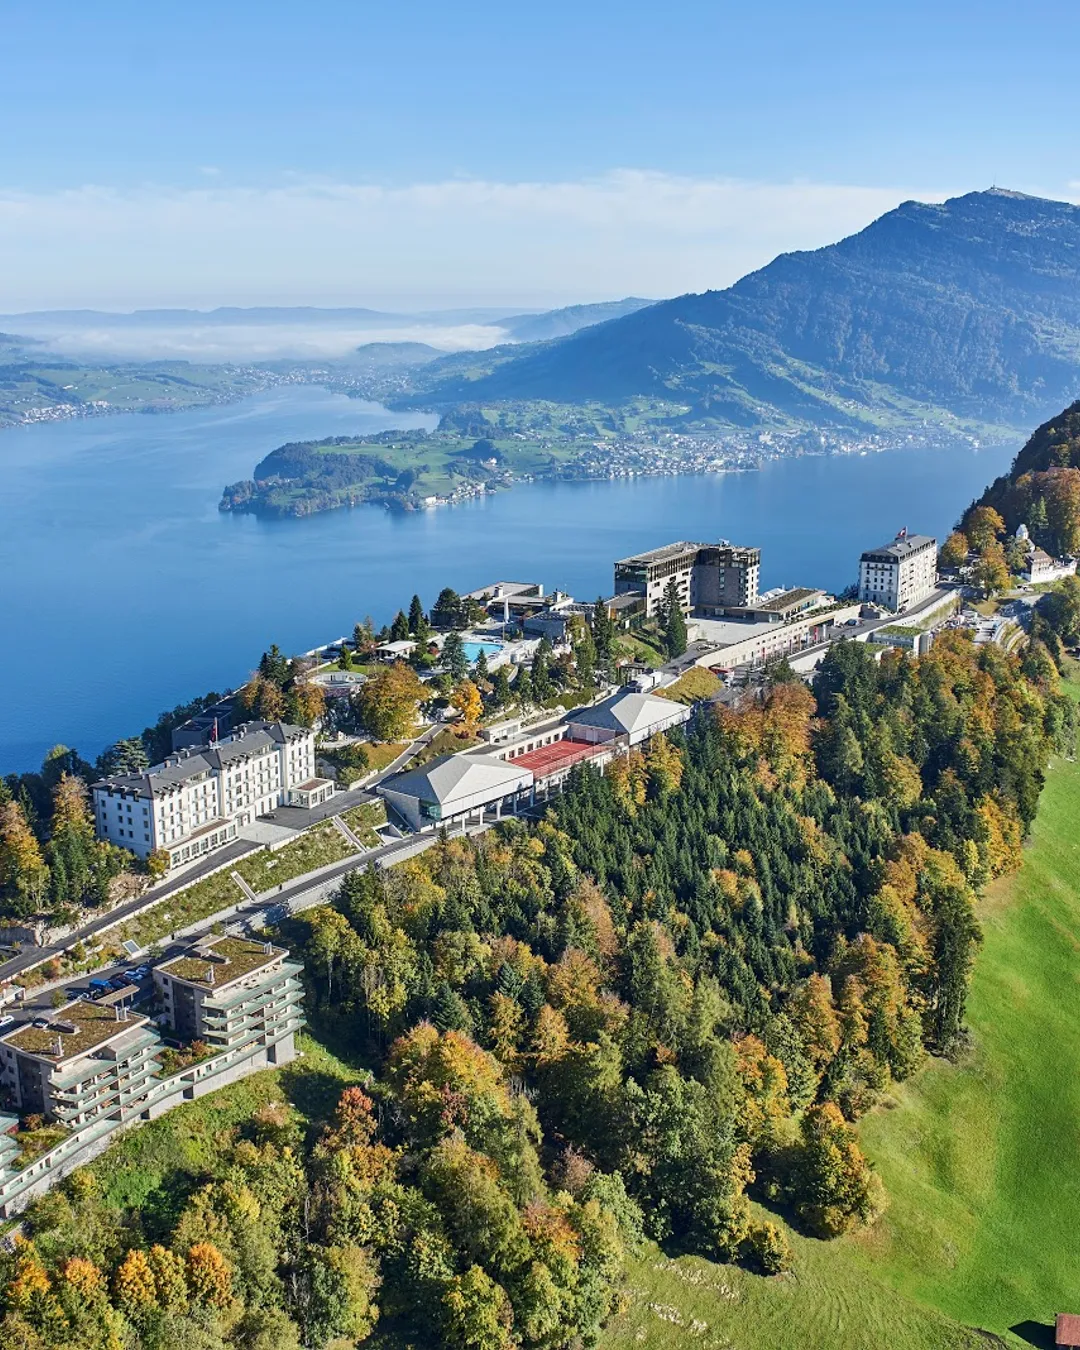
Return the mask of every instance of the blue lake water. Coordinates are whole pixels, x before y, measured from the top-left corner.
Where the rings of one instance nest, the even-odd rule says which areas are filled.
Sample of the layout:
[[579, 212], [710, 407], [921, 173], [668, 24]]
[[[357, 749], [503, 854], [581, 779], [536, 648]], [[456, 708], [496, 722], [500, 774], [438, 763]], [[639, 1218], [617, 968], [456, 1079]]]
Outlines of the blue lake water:
[[403, 515], [368, 506], [300, 520], [268, 521], [217, 512], [222, 485], [247, 476], [262, 455], [285, 441], [431, 423], [310, 387], [286, 387], [228, 406], [165, 416], [121, 416], [0, 430], [0, 773], [34, 767], [56, 741], [77, 747], [89, 759], [118, 736], [137, 733], [163, 710], [206, 691], [239, 684], [271, 641], [297, 652], [346, 633], [366, 614], [382, 624], [417, 591], [428, 606], [445, 584], [465, 591], [495, 580], [541, 580], [587, 599], [610, 589], [613, 559], [678, 538], [709, 540], [724, 537], [763, 548], [762, 585], [806, 584], [835, 590], [855, 579], [859, 552], [892, 537], [900, 526], [941, 536], [973, 496], [1008, 465], [1010, 450], [964, 452], [915, 449], [871, 456], [805, 458], [772, 464], [758, 473], [525, 486], [456, 507]]

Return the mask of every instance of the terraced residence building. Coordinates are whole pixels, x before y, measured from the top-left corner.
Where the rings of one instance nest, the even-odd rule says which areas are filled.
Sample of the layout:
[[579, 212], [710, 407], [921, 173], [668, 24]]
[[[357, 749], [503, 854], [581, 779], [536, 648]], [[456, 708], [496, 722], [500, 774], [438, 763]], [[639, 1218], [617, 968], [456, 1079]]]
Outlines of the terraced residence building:
[[[20, 1116], [36, 1115], [64, 1129], [54, 1146], [34, 1159], [23, 1159], [20, 1146], [6, 1132], [0, 1140], [0, 1220], [11, 1216], [74, 1169], [92, 1160], [117, 1132], [155, 1118], [183, 1102], [197, 1098], [266, 1067], [284, 1064], [295, 1056], [295, 1034], [304, 1025], [300, 964], [290, 960], [288, 950], [253, 939], [213, 937], [154, 970], [154, 982], [167, 1027], [124, 1006], [133, 988], [102, 1001], [75, 1001], [48, 1015], [48, 1026], [25, 1025], [0, 1038], [0, 1092]], [[208, 1054], [171, 1065], [163, 1036], [173, 1032], [180, 1041], [202, 1041]]]
[[0, 1039], [0, 1086], [24, 1116], [36, 1114], [76, 1129], [102, 1118], [117, 1118], [140, 1108], [148, 1086], [161, 1067], [157, 1056], [162, 1044], [156, 1028], [148, 1017], [132, 1013], [119, 1001], [109, 1004], [75, 1000], [50, 1015], [48, 1027], [25, 1026]]
[[155, 987], [167, 1021], [181, 1040], [202, 1040], [213, 1052], [235, 1052], [254, 1046], [267, 1066], [287, 1062], [295, 1054], [295, 1033], [303, 1025], [301, 964], [289, 960], [287, 949], [242, 938], [219, 937], [206, 940], [189, 953], [156, 967], [153, 973]]
[[332, 781], [316, 777], [314, 733], [309, 729], [280, 722], [255, 722], [239, 725], [231, 735], [199, 747], [186, 747], [144, 773], [115, 775], [93, 784], [95, 826], [98, 837], [126, 848], [143, 858], [160, 849], [168, 852], [170, 867], [181, 866], [236, 839], [239, 830], [281, 805], [310, 809], [328, 800], [335, 790]]

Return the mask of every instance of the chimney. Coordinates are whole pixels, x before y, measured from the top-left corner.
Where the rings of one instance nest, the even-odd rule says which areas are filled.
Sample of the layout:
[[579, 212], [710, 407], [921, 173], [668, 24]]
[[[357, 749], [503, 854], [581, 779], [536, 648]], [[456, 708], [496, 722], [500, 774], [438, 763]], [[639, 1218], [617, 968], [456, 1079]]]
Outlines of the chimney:
[[63, 1042], [62, 1037], [58, 1033], [56, 1040], [55, 1054], [57, 1058], [62, 1058], [63, 1054]]
[[208, 985], [214, 985], [215, 981], [214, 976], [214, 967], [212, 964], [208, 966], [207, 981]]

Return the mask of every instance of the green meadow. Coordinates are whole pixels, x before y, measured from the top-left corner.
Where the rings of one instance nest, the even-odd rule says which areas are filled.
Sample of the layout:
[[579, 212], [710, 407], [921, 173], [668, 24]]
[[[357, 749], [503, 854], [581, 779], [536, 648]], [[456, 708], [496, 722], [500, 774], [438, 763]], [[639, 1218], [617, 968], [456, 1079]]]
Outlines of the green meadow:
[[892, 1350], [950, 1350], [954, 1347], [1053, 1345], [1052, 1322], [1057, 1311], [1080, 1311], [1080, 983], [1080, 763], [1059, 760], [1052, 766], [1021, 872], [990, 889], [981, 906], [984, 936], [968, 1004], [971, 1045], [959, 1062], [932, 1061], [909, 1083], [899, 1086], [859, 1126], [864, 1149], [882, 1174], [890, 1206], [873, 1230], [826, 1244], [789, 1233], [795, 1254], [793, 1275], [768, 1279], [687, 1257], [672, 1262], [653, 1247], [633, 1267], [625, 1311], [603, 1339], [608, 1350], [699, 1345], [734, 1350], [854, 1350], [886, 1345]]

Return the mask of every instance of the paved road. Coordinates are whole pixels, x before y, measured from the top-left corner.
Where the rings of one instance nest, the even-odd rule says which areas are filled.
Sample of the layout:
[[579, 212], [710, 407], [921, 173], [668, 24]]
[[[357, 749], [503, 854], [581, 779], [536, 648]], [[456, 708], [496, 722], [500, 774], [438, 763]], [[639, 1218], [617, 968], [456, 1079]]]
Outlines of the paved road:
[[[258, 928], [323, 902], [348, 873], [371, 865], [386, 867], [429, 848], [439, 841], [438, 831], [410, 836], [360, 855], [343, 860], [314, 877], [310, 874], [284, 884], [278, 892], [263, 895], [256, 901], [242, 907], [226, 923], [226, 927], [236, 926]], [[6, 1006], [4, 1012], [21, 1024], [50, 1011], [61, 1001], [68, 1001], [77, 993], [86, 990], [91, 978], [109, 979], [134, 965], [144, 963], [144, 958], [134, 959], [75, 976], [52, 989], [46, 990], [24, 1001]], [[197, 937], [189, 936], [164, 944], [158, 961], [165, 961], [188, 950]], [[152, 990], [152, 978], [143, 982], [143, 995], [148, 998]], [[471, 827], [469, 835], [480, 833], [490, 825]], [[211, 915], [206, 921], [203, 931], [209, 931], [215, 921]]]
[[[146, 908], [148, 902], [164, 901], [171, 895], [209, 874], [258, 850], [262, 845], [249, 840], [240, 839], [213, 852], [189, 869], [152, 887], [137, 899], [125, 903], [89, 920], [58, 943], [28, 948], [0, 965], [0, 983], [9, 981], [25, 970], [60, 955], [77, 942], [86, 940]], [[376, 785], [397, 771], [434, 738], [443, 728], [437, 723], [415, 740], [389, 765], [362, 787], [335, 794], [329, 801], [309, 811], [288, 807], [277, 808], [272, 815], [274, 823], [299, 833], [322, 821], [373, 799]], [[377, 850], [364, 858], [377, 860], [384, 850]]]
[[42, 946], [27, 947], [23, 952], [0, 965], [0, 981], [7, 981], [24, 970], [60, 954], [78, 941], [84, 941], [145, 908], [150, 900], [163, 901], [179, 890], [227, 863], [233, 863], [258, 849], [259, 845], [246, 841], [238, 840], [209, 855], [190, 870], [149, 890], [138, 898], [115, 907], [88, 921], [58, 943]]

